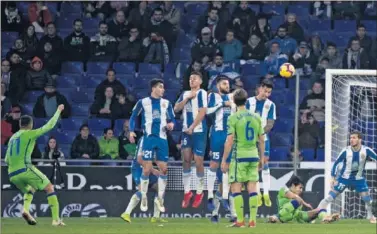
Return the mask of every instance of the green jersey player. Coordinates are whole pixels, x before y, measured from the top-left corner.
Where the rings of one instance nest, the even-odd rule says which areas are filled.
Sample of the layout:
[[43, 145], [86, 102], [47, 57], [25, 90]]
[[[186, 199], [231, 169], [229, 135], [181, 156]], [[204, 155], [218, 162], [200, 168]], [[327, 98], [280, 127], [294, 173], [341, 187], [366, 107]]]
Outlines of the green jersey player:
[[[231, 190], [234, 201], [234, 206], [236, 211], [237, 221], [230, 226], [235, 227], [245, 227], [243, 207], [244, 201], [241, 193], [243, 184], [247, 183], [247, 188], [249, 195], [250, 218], [249, 227], [255, 227], [256, 223], [256, 216], [258, 207], [257, 190], [257, 184], [259, 180], [259, 170], [258, 166], [261, 167], [263, 163], [264, 148], [264, 134], [261, 119], [258, 115], [246, 110], [245, 105], [247, 98], [247, 93], [244, 89], [239, 89], [234, 92], [233, 100], [237, 107], [237, 112], [231, 115], [228, 119], [228, 134], [224, 148], [222, 163], [221, 165], [223, 173], [227, 173], [229, 168], [229, 182], [231, 185]], [[233, 148], [230, 166], [227, 162], [228, 155]], [[259, 140], [259, 156], [258, 154], [257, 143]]]
[[48, 203], [50, 206], [53, 221], [52, 222], [52, 226], [64, 226], [65, 224], [59, 219], [59, 203], [52, 184], [46, 176], [31, 164], [31, 155], [37, 139], [44, 134], [54, 128], [59, 118], [61, 113], [64, 109], [64, 105], [59, 105], [55, 114], [43, 127], [33, 130], [33, 120], [31, 116], [21, 116], [19, 123], [20, 125], [20, 130], [13, 135], [10, 139], [7, 150], [5, 160], [8, 166], [8, 173], [10, 180], [24, 195], [24, 205], [22, 215], [29, 225], [36, 225], [35, 219], [30, 215], [29, 211], [34, 192], [38, 190], [46, 190]]
[[[277, 197], [278, 205], [278, 215], [269, 217], [269, 222], [272, 223], [278, 223], [276, 222], [286, 223], [291, 221], [295, 221], [299, 223], [309, 223], [315, 220], [317, 217], [324, 222], [328, 223], [339, 220], [339, 214], [327, 215], [327, 210], [318, 208], [314, 210], [311, 205], [305, 202], [300, 196], [303, 191], [303, 184], [300, 178], [294, 175], [288, 182], [286, 187], [281, 188], [278, 193]], [[304, 206], [310, 209], [309, 211], [302, 211], [303, 206]]]

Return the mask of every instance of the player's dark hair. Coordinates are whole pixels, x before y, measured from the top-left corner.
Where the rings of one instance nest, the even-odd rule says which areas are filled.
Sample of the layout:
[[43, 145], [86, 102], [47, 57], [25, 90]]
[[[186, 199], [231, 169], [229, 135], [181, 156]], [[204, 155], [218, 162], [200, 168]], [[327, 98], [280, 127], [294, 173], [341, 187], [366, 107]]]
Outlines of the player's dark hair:
[[164, 81], [161, 79], [155, 78], [151, 80], [150, 83], [150, 87], [151, 89], [155, 87], [159, 84], [164, 84]]
[[108, 24], [104, 21], [100, 21], [98, 25], [99, 28], [101, 25], [105, 25], [108, 26]]
[[155, 14], [157, 12], [163, 12], [162, 8], [158, 7], [153, 10], [153, 14]]
[[220, 83], [220, 82], [225, 80], [228, 81], [229, 81], [229, 78], [225, 76], [221, 75], [217, 77], [216, 80], [216, 84]]
[[242, 106], [246, 104], [246, 101], [248, 96], [247, 92], [243, 89], [237, 89], [234, 93], [233, 100], [234, 98], [234, 104], [235, 102], [236, 106]]
[[194, 71], [192, 72], [191, 72], [190, 76], [193, 75], [199, 76], [202, 80], [203, 79], [202, 74], [201, 72]]
[[83, 22], [81, 19], [78, 18], [73, 21], [73, 25], [74, 25], [78, 22], [84, 23]]
[[268, 79], [265, 79], [261, 82], [260, 87], [265, 87], [273, 89], [274, 87], [274, 85], [272, 81]]
[[208, 13], [212, 11], [213, 10], [217, 11], [218, 13], [219, 9], [217, 8], [212, 6], [212, 8], [211, 6], [208, 10]]
[[358, 24], [356, 28], [357, 30], [361, 28], [362, 28], [366, 29], [365, 25], [360, 23], [361, 24]]
[[106, 71], [106, 75], [108, 75], [109, 72], [113, 72], [114, 74], [115, 75], [116, 75], [116, 71], [112, 68], [108, 68]]
[[88, 128], [89, 130], [89, 128], [88, 124], [82, 124], [79, 129], [79, 131], [82, 131], [83, 128]]
[[111, 128], [105, 128], [103, 132], [104, 135], [108, 133], [109, 130], [113, 131], [113, 129]]
[[362, 139], [362, 133], [360, 131], [354, 130], [356, 131], [352, 131], [350, 134], [350, 136], [353, 135], [357, 135], [359, 139]]
[[20, 117], [19, 124], [20, 128], [24, 128], [29, 126], [32, 122], [33, 120], [31, 116], [27, 115], [24, 115]]
[[300, 177], [299, 177], [295, 175], [293, 175], [287, 183], [286, 185], [287, 187], [291, 187], [292, 185], [297, 186], [301, 184], [303, 185], [303, 182]]

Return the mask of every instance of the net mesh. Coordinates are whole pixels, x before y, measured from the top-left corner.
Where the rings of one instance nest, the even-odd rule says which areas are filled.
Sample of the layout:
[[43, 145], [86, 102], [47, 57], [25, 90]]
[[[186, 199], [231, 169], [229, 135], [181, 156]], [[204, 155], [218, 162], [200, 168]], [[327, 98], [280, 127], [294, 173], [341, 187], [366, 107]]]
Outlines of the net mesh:
[[[363, 144], [370, 147], [375, 150], [377, 149], [377, 89], [376, 85], [377, 81], [377, 76], [345, 75], [340, 76], [333, 76], [332, 81], [332, 143], [331, 141], [332, 148], [331, 159], [333, 163], [341, 151], [347, 146], [350, 132], [357, 130], [363, 134]], [[342, 195], [338, 196], [336, 200], [332, 205], [331, 211], [341, 213], [344, 218], [366, 218], [365, 206], [357, 193], [347, 189]], [[373, 162], [368, 162], [366, 166], [366, 176], [373, 201], [377, 201], [377, 177], [376, 164]]]

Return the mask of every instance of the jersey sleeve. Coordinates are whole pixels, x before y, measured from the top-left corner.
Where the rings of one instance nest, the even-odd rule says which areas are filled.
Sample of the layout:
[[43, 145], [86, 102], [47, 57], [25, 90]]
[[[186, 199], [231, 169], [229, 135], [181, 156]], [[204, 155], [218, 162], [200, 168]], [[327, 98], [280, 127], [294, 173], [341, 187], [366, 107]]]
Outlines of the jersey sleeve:
[[338, 156], [336, 160], [333, 165], [331, 172], [331, 176], [334, 177], [335, 177], [337, 172], [337, 168], [339, 164], [340, 163], [345, 161], [346, 157], [346, 149], [344, 149]]
[[234, 116], [230, 116], [228, 119], [227, 124], [227, 135], [233, 135], [235, 132], [235, 120]]
[[269, 111], [267, 117], [267, 119], [274, 120], [276, 120], [276, 105], [273, 103], [272, 103]]
[[171, 104], [168, 100], [167, 116], [168, 122], [172, 122], [175, 123], [175, 115]]
[[198, 97], [198, 108], [206, 108], [208, 106], [207, 103], [207, 92], [203, 90], [200, 90], [197, 99]]
[[368, 147], [366, 150], [367, 154], [367, 157], [371, 158], [373, 160], [377, 161], [377, 155], [374, 151], [374, 150]]
[[179, 103], [183, 101], [183, 97], [184, 97], [185, 92], [185, 91], [181, 93], [183, 94], [181, 94], [176, 102], [176, 104]]
[[29, 138], [35, 139], [51, 130], [55, 127], [56, 124], [59, 119], [61, 112], [60, 110], [57, 110], [54, 115], [45, 125], [40, 128], [32, 130], [25, 132], [26, 136], [27, 134]]
[[131, 115], [129, 123], [129, 128], [131, 132], [134, 132], [135, 130], [137, 117], [141, 112], [143, 107], [142, 106], [142, 100], [139, 100], [134, 107], [132, 111], [132, 115]]
[[222, 102], [216, 102], [216, 94], [214, 93], [210, 93], [208, 97], [208, 104], [207, 113], [208, 115], [213, 114], [221, 107], [223, 106]]
[[246, 102], [245, 108], [248, 110], [250, 109], [250, 101], [248, 98]]

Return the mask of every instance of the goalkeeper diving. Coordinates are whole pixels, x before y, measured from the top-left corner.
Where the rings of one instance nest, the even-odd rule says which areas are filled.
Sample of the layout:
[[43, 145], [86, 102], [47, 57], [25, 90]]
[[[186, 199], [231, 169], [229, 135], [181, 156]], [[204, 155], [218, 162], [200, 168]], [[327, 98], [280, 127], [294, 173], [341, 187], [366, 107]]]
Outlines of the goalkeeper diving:
[[64, 109], [64, 105], [59, 105], [57, 110], [52, 118], [42, 127], [37, 129], [33, 129], [33, 118], [27, 115], [21, 116], [19, 122], [20, 130], [11, 137], [9, 142], [6, 154], [5, 161], [8, 166], [8, 175], [11, 183], [15, 185], [24, 195], [24, 199], [22, 216], [29, 225], [37, 225], [36, 221], [29, 212], [31, 203], [35, 192], [39, 190], [43, 190], [46, 192], [48, 203], [50, 207], [52, 216], [52, 226], [65, 226], [59, 216], [59, 203], [53, 186], [48, 178], [31, 163], [31, 155], [37, 139], [41, 136], [54, 128], [60, 117], [61, 113]]

